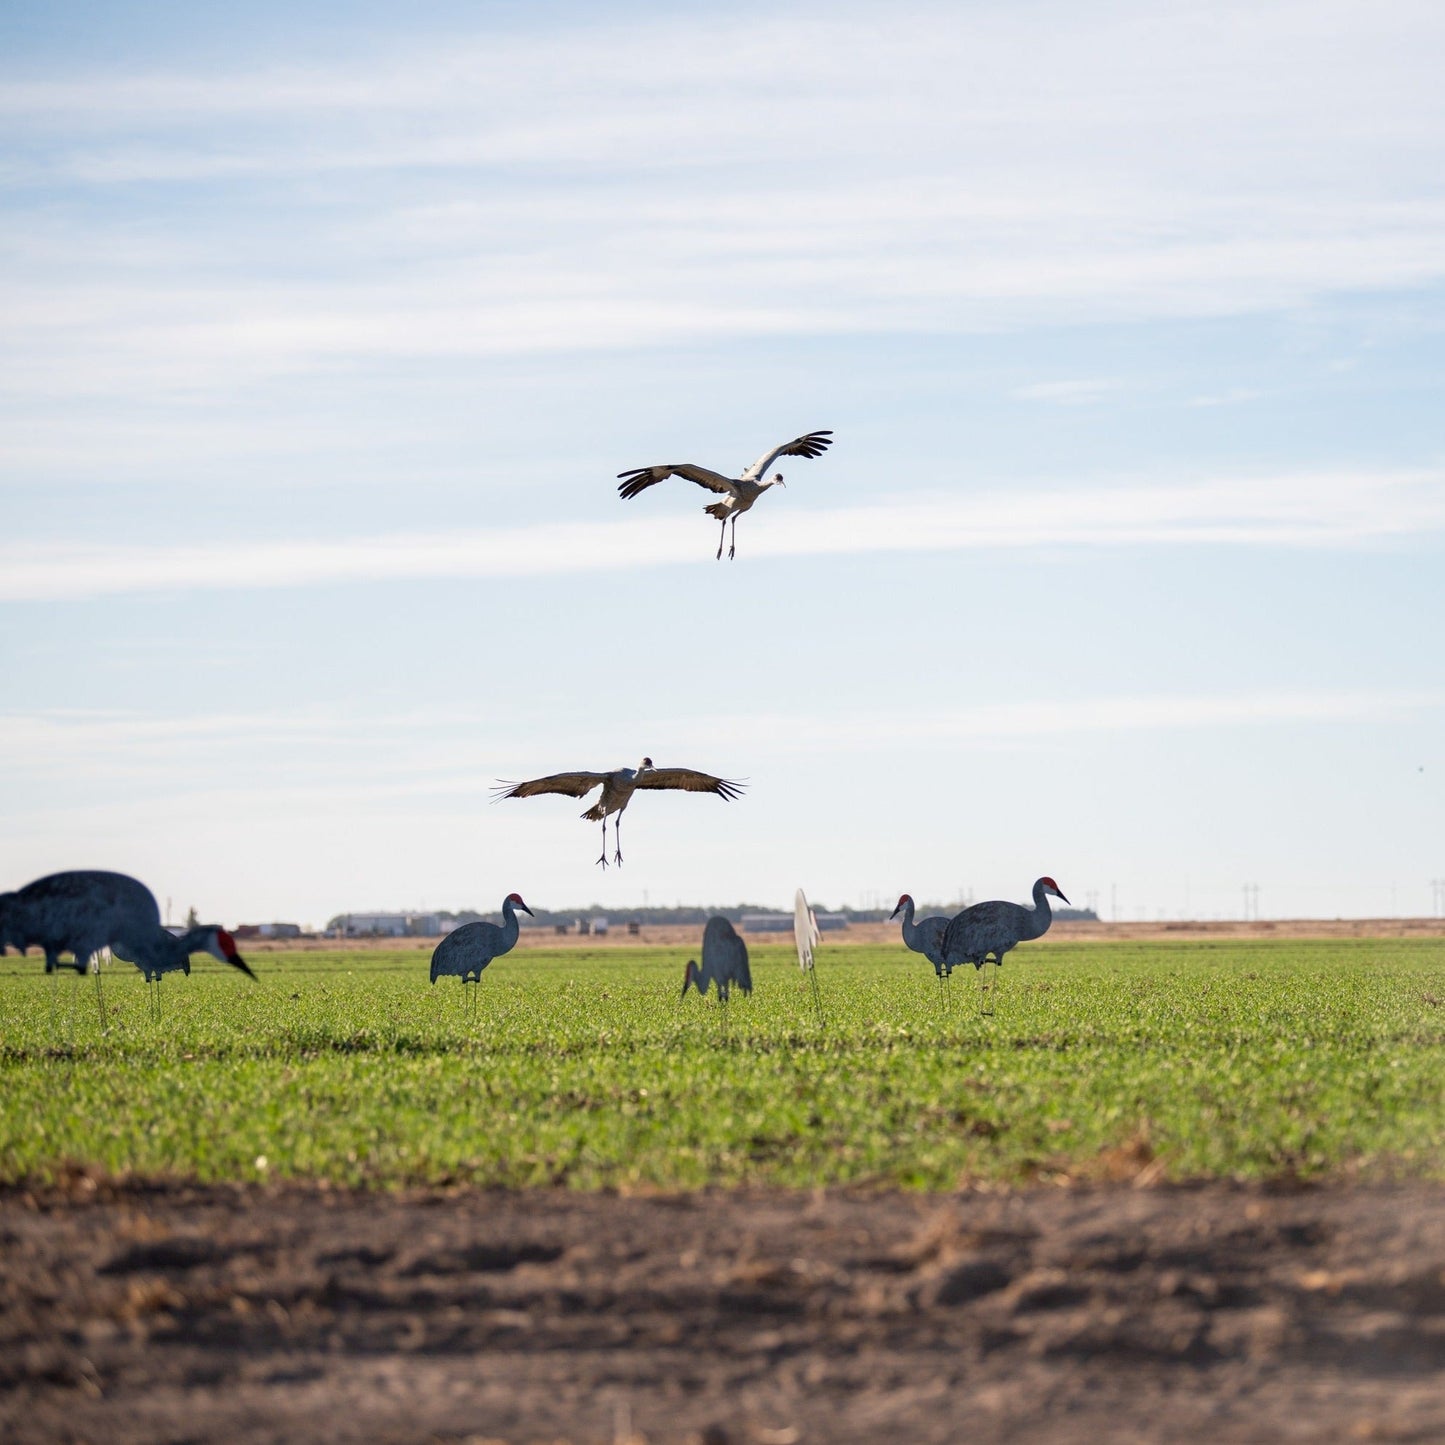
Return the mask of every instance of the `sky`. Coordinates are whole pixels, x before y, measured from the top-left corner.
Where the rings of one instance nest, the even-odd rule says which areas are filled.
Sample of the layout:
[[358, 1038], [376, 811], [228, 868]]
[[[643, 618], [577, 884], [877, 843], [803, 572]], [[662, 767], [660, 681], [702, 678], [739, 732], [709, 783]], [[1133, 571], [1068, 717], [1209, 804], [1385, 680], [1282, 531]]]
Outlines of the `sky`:
[[[0, 782], [0, 887], [68, 867], [117, 867], [210, 921], [321, 923], [342, 910], [494, 908], [513, 889], [539, 907], [791, 901], [796, 886], [825, 906], [1026, 896], [1041, 873], [1106, 917], [1369, 916], [1431, 913], [1445, 889], [1445, 189], [1445, 10], [1431, 2], [673, 5], [16, 4], [0, 8]], [[569, 797], [492, 803], [495, 780], [636, 764], [643, 755], [747, 782], [743, 799], [644, 794], [625, 814], [623, 867], [597, 869], [598, 831]], [[622, 503], [617, 472], [688, 460], [733, 474], [771, 446], [820, 427], [836, 440], [739, 521], [736, 561], [717, 561], [709, 494], [676, 478]]]

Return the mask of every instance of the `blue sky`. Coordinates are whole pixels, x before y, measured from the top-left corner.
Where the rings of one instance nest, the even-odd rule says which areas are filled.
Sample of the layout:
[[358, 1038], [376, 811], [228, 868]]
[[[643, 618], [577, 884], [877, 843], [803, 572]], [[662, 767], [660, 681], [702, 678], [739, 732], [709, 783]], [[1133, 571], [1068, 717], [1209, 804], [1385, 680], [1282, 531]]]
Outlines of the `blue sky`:
[[[0, 21], [0, 421], [3, 872], [10, 886], [61, 866], [117, 866], [213, 919], [321, 921], [344, 908], [492, 906], [514, 888], [539, 905], [790, 899], [798, 884], [826, 903], [1024, 895], [1038, 873], [1122, 916], [1237, 915], [1249, 881], [1266, 916], [1423, 913], [1445, 868], [1444, 648], [1445, 106], [1436, 72], [1445, 18], [1434, 4], [726, 6], [448, 6], [411, 13], [308, 4], [220, 12], [193, 6], [6, 6]], [[490, 805], [493, 780], [634, 763], [643, 755], [749, 780], [745, 800], [644, 796], [626, 815], [626, 866], [596, 870], [597, 835], [568, 798]], [[739, 523], [737, 562], [716, 564], [708, 495], [676, 479], [622, 504], [613, 477], [627, 466], [687, 460], [732, 471], [773, 443], [825, 426], [837, 442]]]

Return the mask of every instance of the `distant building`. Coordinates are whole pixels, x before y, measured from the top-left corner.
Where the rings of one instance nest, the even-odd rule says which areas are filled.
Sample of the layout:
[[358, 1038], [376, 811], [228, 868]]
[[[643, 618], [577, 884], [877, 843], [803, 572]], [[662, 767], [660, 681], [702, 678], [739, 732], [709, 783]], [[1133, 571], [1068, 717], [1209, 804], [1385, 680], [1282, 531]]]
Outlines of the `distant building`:
[[[444, 924], [440, 916], [434, 913], [355, 913], [342, 915], [334, 921], [334, 931], [345, 937], [402, 937], [409, 936], [436, 937], [455, 927], [454, 923]], [[273, 925], [277, 927], [288, 927], [291, 925]]]
[[779, 913], [775, 914], [745, 913], [740, 920], [743, 931], [756, 933], [769, 932], [780, 933], [791, 932], [793, 928], [793, 918], [791, 914]]
[[293, 923], [277, 922], [259, 924], [256, 929], [260, 937], [278, 939], [292, 939], [301, 937], [302, 931], [300, 925]]
[[340, 920], [340, 932], [347, 937], [363, 937], [370, 936], [401, 937], [407, 934], [407, 916], [399, 913], [356, 913], [343, 915]]
[[[741, 918], [741, 926], [744, 931], [758, 933], [792, 933], [795, 919], [791, 913], [744, 913]], [[849, 916], [842, 913], [816, 913], [815, 918], [820, 932], [846, 929], [849, 925]]]

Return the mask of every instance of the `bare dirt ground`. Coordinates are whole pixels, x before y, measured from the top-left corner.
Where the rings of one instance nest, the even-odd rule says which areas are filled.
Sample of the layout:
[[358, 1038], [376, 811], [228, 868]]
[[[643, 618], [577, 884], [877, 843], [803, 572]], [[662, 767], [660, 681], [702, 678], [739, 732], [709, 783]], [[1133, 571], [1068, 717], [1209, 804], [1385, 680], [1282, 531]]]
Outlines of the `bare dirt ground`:
[[380, 1196], [319, 1189], [113, 1185], [81, 1178], [62, 1190], [0, 1193], [0, 1437], [7, 1441], [553, 1441], [598, 1442], [1073, 1441], [1445, 1440], [1445, 1191], [1420, 1185], [1338, 1187], [1280, 1192], [1229, 1187], [1143, 1188], [1126, 1185], [939, 1197], [886, 1194], [619, 1196], [466, 1192]]

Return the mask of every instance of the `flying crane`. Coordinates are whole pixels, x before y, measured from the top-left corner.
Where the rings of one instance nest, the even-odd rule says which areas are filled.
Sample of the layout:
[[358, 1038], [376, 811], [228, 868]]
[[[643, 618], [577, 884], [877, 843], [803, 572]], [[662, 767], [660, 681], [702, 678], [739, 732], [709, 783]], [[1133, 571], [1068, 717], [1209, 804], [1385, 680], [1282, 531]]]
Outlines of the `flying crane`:
[[730, 478], [694, 463], [666, 464], [632, 469], [618, 474], [621, 484], [617, 490], [623, 499], [631, 499], [646, 489], [672, 476], [680, 476], [722, 496], [723, 500], [705, 507], [703, 511], [720, 520], [721, 529], [717, 557], [720, 561], [729, 520], [734, 528], [728, 559], [734, 558], [736, 519], [750, 509], [764, 492], [773, 486], [784, 486], [782, 473], [763, 479], [767, 470], [779, 457], [795, 455], [810, 459], [821, 455], [832, 443], [832, 430], [821, 430], [801, 436], [766, 452], [737, 478]]
[[712, 793], [726, 800], [737, 798], [743, 785], [687, 768], [656, 768], [651, 758], [644, 757], [638, 769], [622, 768], [609, 772], [573, 772], [556, 774], [520, 783], [501, 781], [496, 788], [494, 801], [553, 793], [581, 798], [600, 785], [602, 791], [598, 801], [580, 816], [586, 820], [602, 822], [602, 854], [597, 861], [603, 868], [607, 867], [606, 842], [606, 818], [614, 813], [615, 864], [623, 863], [620, 847], [620, 818], [636, 790], [676, 790]]

